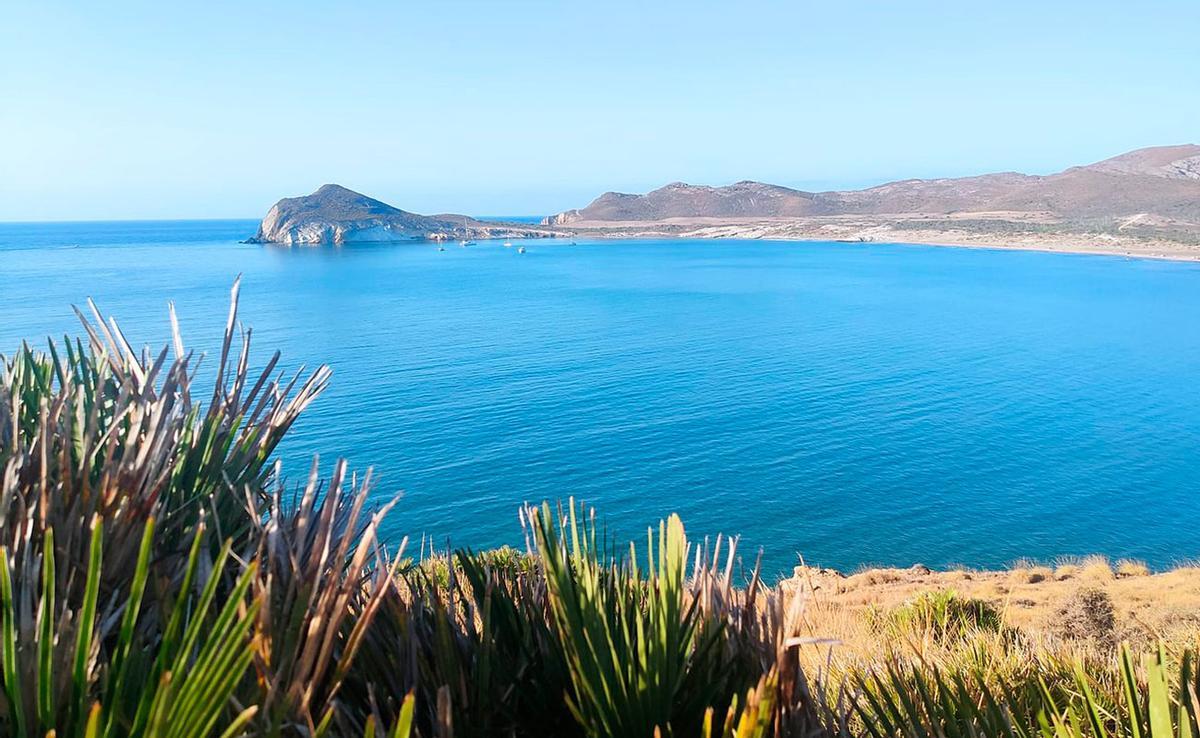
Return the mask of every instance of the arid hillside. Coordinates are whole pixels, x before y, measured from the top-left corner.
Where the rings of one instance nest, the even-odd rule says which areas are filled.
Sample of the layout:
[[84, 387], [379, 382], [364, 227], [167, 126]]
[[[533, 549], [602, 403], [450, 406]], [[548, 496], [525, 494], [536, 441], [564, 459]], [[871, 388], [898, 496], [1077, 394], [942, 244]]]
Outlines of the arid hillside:
[[1049, 175], [1031, 175], [1009, 172], [961, 178], [903, 180], [855, 191], [807, 192], [750, 181], [719, 187], [673, 183], [643, 195], [607, 192], [585, 207], [548, 217], [543, 224], [608, 236], [669, 235], [696, 237], [784, 238], [873, 241], [884, 240], [1109, 252], [1191, 259], [1200, 241], [1200, 145], [1144, 148], [1092, 164]]
[[1185, 647], [1195, 644], [1200, 636], [1200, 569], [1190, 566], [1154, 573], [1137, 561], [1112, 562], [1095, 556], [1043, 564], [1022, 563], [1009, 570], [985, 571], [966, 569], [934, 571], [920, 565], [906, 569], [870, 569], [847, 575], [828, 569], [802, 566], [778, 585], [788, 599], [801, 606], [808, 636], [832, 646], [836, 655], [852, 660], [873, 661], [894, 649], [911, 654], [934, 644], [920, 642], [939, 633], [925, 633], [912, 622], [926, 619], [925, 627], [938, 628], [938, 618], [963, 617], [980, 636], [992, 631], [1009, 645], [997, 643], [997, 652], [1012, 653], [1012, 638], [1017, 636], [1026, 648], [1109, 653], [1122, 641], [1147, 650], [1161, 641], [1171, 646]]

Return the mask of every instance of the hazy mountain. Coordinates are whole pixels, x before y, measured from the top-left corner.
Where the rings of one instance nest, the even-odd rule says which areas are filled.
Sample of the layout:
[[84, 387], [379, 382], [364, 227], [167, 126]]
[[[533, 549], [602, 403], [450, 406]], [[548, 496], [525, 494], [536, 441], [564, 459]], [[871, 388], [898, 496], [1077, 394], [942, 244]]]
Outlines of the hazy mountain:
[[1200, 226], [1200, 145], [1183, 145], [1141, 149], [1086, 166], [1076, 167], [1052, 175], [1038, 176], [1007, 172], [960, 178], [897, 181], [863, 190], [812, 193], [750, 181], [719, 187], [674, 183], [642, 195], [611, 192], [603, 194], [586, 207], [546, 218], [545, 225], [570, 225], [588, 222], [642, 222], [681, 218], [779, 218], [854, 215], [995, 213], [1004, 211], [1047, 214], [1066, 222], [1105, 222], [1137, 216], [1166, 218]]
[[819, 203], [815, 203], [813, 194], [784, 187], [748, 181], [721, 187], [714, 187], [676, 182], [642, 195], [609, 192], [602, 195], [582, 210], [572, 210], [546, 220], [546, 224], [567, 224], [577, 220], [633, 220], [646, 221], [674, 217], [779, 217], [814, 215], [820, 208]]

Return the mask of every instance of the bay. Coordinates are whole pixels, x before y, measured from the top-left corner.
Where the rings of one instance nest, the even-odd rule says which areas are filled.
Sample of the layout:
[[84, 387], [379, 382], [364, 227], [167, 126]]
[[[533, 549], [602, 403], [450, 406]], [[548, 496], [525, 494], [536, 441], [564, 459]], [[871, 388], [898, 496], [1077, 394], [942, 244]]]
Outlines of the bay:
[[288, 369], [330, 363], [333, 384], [301, 420], [279, 453], [289, 478], [302, 480], [315, 453], [326, 471], [339, 456], [359, 470], [374, 467], [379, 500], [404, 493], [384, 534], [476, 548], [523, 543], [517, 512], [520, 503], [577, 498], [595, 506], [615, 538], [643, 540], [645, 527], [671, 512], [681, 513], [692, 537], [739, 533], [748, 565], [760, 549], [770, 573], [786, 572], [799, 560], [848, 569], [870, 564], [1001, 566], [1019, 558], [1099, 553], [1165, 565], [1200, 556], [1197, 495], [1200, 478], [1200, 265], [1109, 257], [883, 244], [701, 240], [528, 241], [525, 255], [494, 241], [440, 252], [427, 243], [291, 249], [238, 243], [256, 230], [254, 221], [0, 224], [0, 351], [80, 330], [69, 306], [93, 297], [135, 343], [163, 344], [169, 336], [166, 301], [174, 299], [189, 347], [216, 352], [234, 277], [243, 276], [241, 315], [263, 361], [278, 347]]

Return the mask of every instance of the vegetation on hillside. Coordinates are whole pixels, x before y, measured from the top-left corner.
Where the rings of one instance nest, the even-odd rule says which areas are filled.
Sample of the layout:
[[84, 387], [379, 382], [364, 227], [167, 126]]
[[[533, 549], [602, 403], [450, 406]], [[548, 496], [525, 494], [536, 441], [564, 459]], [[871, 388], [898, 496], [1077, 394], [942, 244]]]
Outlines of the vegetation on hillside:
[[[274, 355], [260, 371], [251, 371], [250, 334], [236, 323], [237, 286], [208, 401], [194, 397], [197, 361], [178, 336], [161, 352], [136, 351], [113, 322], [80, 314], [87, 338], [20, 350], [0, 366], [0, 734], [17, 737], [396, 736], [729, 736], [1064, 736], [1186, 738], [1197, 735], [1197, 678], [1189, 650], [1164, 647], [1144, 658], [1109, 643], [1068, 650], [1035, 642], [1005, 624], [992, 606], [948, 592], [927, 593], [902, 607], [864, 615], [861, 625], [891, 647], [847, 660], [812, 631], [803, 597], [789, 596], [741, 570], [736, 540], [689, 541], [679, 517], [670, 516], [649, 531], [643, 546], [616, 547], [591, 511], [571, 502], [525, 508], [527, 551], [457, 552], [416, 560], [378, 540], [378, 529], [394, 504], [374, 505], [369, 474], [359, 479], [339, 463], [326, 478], [315, 465], [300, 489], [285, 487], [270, 460], [283, 435], [329, 380], [326, 368], [285, 380]], [[1063, 620], [1100, 628], [1107, 622], [1101, 598], [1085, 594]]]

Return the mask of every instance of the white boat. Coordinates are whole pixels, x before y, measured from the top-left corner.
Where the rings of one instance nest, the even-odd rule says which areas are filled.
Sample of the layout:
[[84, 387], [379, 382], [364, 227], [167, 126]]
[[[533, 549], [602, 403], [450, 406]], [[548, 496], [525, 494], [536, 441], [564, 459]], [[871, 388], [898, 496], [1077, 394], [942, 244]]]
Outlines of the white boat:
[[517, 252], [518, 254], [522, 254], [526, 253], [526, 249], [523, 246], [518, 248]]
[[511, 248], [512, 247], [512, 243], [507, 241], [505, 242], [504, 242], [503, 246], [507, 248]]

